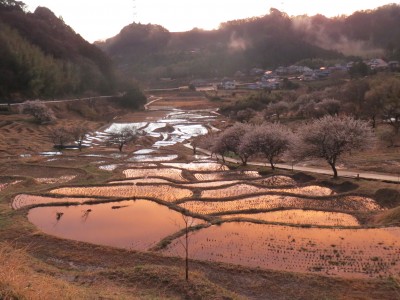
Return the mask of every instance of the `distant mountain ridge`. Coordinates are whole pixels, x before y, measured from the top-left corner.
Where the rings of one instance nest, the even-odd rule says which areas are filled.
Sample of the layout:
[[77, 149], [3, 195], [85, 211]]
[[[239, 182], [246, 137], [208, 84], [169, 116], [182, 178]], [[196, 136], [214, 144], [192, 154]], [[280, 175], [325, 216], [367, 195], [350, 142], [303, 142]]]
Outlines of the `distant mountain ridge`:
[[328, 60], [343, 59], [347, 56], [379, 56], [388, 59], [400, 59], [400, 5], [393, 4], [381, 7], [375, 10], [356, 12], [349, 17], [327, 18], [321, 15], [290, 17], [276, 9], [271, 9], [269, 14], [264, 16], [221, 23], [219, 30], [207, 31], [196, 29], [180, 33], [173, 33], [158, 25], [131, 24], [122, 29], [118, 35], [107, 40], [95, 43], [112, 57], [119, 69], [130, 76], [143, 79], [160, 77], [223, 76], [230, 75], [239, 70], [248, 70], [254, 67], [273, 68], [282, 65], [289, 65], [301, 60], [317, 58]]
[[33, 14], [25, 12], [23, 3], [19, 1], [7, 0], [0, 0], [0, 65], [0, 100], [34, 98], [50, 98], [63, 96], [76, 95], [106, 94], [114, 92], [115, 84], [114, 70], [111, 59], [97, 47], [87, 42], [47, 8], [38, 7]]

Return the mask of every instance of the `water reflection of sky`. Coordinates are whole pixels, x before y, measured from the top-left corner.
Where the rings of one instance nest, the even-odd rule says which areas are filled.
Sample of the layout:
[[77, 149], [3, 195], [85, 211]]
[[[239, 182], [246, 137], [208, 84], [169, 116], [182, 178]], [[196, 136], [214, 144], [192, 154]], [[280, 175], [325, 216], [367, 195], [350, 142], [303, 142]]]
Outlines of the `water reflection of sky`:
[[[93, 135], [86, 138], [84, 145], [98, 145], [106, 140], [109, 133], [120, 131], [127, 126], [137, 130], [141, 130], [146, 135], [160, 139], [154, 143], [153, 147], [157, 148], [169, 146], [184, 142], [194, 137], [207, 134], [208, 130], [205, 125], [215, 120], [216, 116], [212, 114], [212, 112], [207, 110], [201, 111], [192, 111], [190, 112], [177, 110], [173, 110], [165, 117], [155, 122], [116, 123], [112, 124], [102, 132], [97, 132]], [[140, 153], [141, 155], [146, 153]]]
[[[99, 244], [138, 250], [146, 250], [153, 246], [163, 238], [171, 234], [184, 227], [183, 219], [181, 214], [166, 207], [146, 200], [138, 200], [136, 201], [125, 201], [117, 203], [112, 203], [92, 205], [85, 205], [66, 207], [42, 207], [31, 209], [28, 215], [28, 219], [39, 228], [46, 233], [60, 237]], [[58, 212], [61, 215], [59, 219], [56, 218]]]

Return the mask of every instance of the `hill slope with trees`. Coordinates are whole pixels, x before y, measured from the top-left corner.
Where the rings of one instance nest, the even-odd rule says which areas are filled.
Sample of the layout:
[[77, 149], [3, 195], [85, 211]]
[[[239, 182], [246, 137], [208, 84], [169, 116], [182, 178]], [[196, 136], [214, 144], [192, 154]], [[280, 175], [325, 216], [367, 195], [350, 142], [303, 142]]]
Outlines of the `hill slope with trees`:
[[295, 31], [288, 16], [278, 10], [272, 9], [270, 13], [264, 17], [233, 21], [221, 24], [220, 30], [206, 31], [195, 28], [189, 32], [173, 33], [158, 25], [131, 24], [122, 29], [118, 35], [103, 42], [99, 42], [96, 44], [112, 57], [123, 72], [143, 79], [158, 77], [188, 77], [193, 75], [198, 76], [221, 76], [230, 75], [239, 70], [249, 69], [253, 67], [271, 67], [295, 62], [302, 59], [319, 57], [328, 59], [342, 56], [337, 52], [323, 49], [304, 41]]
[[161, 77], [222, 76], [231, 76], [238, 70], [247, 71], [254, 67], [266, 69], [295, 63], [302, 60], [318, 58], [328, 60], [343, 59], [347, 56], [383, 57], [389, 60], [400, 59], [400, 5], [392, 4], [372, 10], [356, 12], [350, 16], [342, 16], [334, 18], [327, 18], [321, 15], [292, 17], [274, 8], [265, 16], [227, 22], [221, 24], [218, 30], [206, 31], [195, 28], [188, 32], [173, 33], [158, 25], [131, 24], [122, 29], [118, 35], [102, 42], [96, 44], [110, 55], [124, 73], [142, 79]]
[[25, 6], [23, 2], [11, 0], [0, 0], [0, 65], [0, 98], [3, 102], [11, 100], [22, 100], [28, 98], [51, 98], [65, 96], [89, 95], [114, 93], [116, 80], [112, 63], [108, 56], [95, 46], [87, 42], [61, 19], [56, 17], [48, 8], [38, 7], [33, 14], [24, 11]]

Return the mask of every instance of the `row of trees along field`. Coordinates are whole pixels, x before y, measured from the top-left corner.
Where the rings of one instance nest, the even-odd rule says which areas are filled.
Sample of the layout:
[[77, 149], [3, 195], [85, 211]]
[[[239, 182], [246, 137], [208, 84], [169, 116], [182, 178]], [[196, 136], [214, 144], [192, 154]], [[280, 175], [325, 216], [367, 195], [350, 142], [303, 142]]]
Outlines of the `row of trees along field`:
[[293, 91], [278, 91], [271, 93], [262, 91], [241, 97], [237, 96], [236, 100], [227, 104], [222, 104], [221, 113], [239, 122], [259, 124], [265, 121], [273, 122], [277, 121], [288, 122], [318, 118], [328, 115], [333, 116], [344, 114], [369, 121], [372, 127], [376, 128], [378, 123], [388, 125], [379, 127], [379, 133], [385, 136], [389, 142], [399, 135], [400, 127], [400, 78], [385, 73], [367, 78], [354, 79], [339, 85], [332, 84], [325, 88], [313, 90], [312, 88], [303, 88]]
[[56, 97], [66, 96], [110, 94], [115, 92], [116, 84], [116, 78], [111, 61], [100, 49], [84, 40], [81, 36], [75, 33], [61, 18], [57, 18], [51, 11], [43, 7], [38, 7], [33, 14], [25, 11], [25, 5], [22, 1], [6, 0], [0, 0], [0, 98], [3, 102], [13, 100], [19, 101], [26, 98], [35, 98], [50, 99]]
[[308, 158], [315, 158], [324, 159], [330, 166], [333, 172], [334, 178], [338, 177], [336, 165], [342, 155], [351, 151], [359, 151], [374, 147], [375, 141], [375, 136], [372, 128], [368, 122], [360, 120], [347, 116], [325, 116], [310, 123], [299, 126], [295, 131], [291, 131], [287, 126], [277, 123], [264, 123], [257, 125], [238, 123], [218, 134], [213, 134], [201, 137], [194, 141], [195, 145], [206, 149], [217, 155], [221, 156], [224, 162], [224, 156], [232, 154], [240, 159], [243, 165], [246, 165], [249, 158], [258, 155], [263, 156], [268, 162], [273, 170], [275, 167], [275, 162], [285, 154], [291, 161], [298, 161]]

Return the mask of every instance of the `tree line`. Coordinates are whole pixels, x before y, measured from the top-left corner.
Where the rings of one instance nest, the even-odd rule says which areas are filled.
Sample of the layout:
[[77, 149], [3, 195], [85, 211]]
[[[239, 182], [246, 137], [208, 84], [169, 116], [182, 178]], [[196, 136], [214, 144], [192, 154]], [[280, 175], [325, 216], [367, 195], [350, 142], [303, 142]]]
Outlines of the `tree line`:
[[392, 141], [400, 133], [400, 79], [395, 76], [384, 74], [366, 78], [360, 78], [347, 81], [338, 85], [332, 84], [326, 88], [318, 89], [303, 88], [296, 91], [281, 91], [270, 93], [263, 91], [240, 97], [228, 104], [223, 105], [220, 110], [222, 114], [240, 122], [257, 124], [267, 121], [271, 122], [321, 118], [326, 115], [335, 116], [342, 114], [346, 114], [369, 121], [372, 127], [376, 128], [378, 123], [386, 125], [379, 129], [380, 133], [388, 140]]
[[95, 46], [90, 44], [72, 30], [62, 19], [58, 18], [49, 10], [43, 7], [38, 7], [34, 13], [29, 13], [24, 10], [25, 5], [22, 1], [6, 0], [0, 0], [0, 102], [19, 101], [28, 98], [50, 99], [57, 97], [84, 95], [101, 95], [114, 93], [116, 89], [117, 79], [111, 60], [99, 49]]
[[261, 155], [270, 165], [274, 171], [276, 162], [284, 156], [292, 161], [298, 161], [313, 158], [324, 159], [332, 169], [334, 178], [338, 177], [336, 165], [339, 160], [344, 154], [356, 151], [360, 151], [372, 148], [375, 143], [375, 135], [373, 130], [369, 123], [362, 120], [358, 120], [348, 116], [329, 116], [329, 115], [300, 126], [294, 131], [290, 130], [287, 126], [279, 123], [263, 123], [259, 125], [237, 123], [218, 134], [212, 134], [198, 138], [194, 143], [196, 147], [201, 147], [210, 151], [211, 153], [221, 157], [225, 163], [225, 155], [233, 155], [241, 161], [242, 165], [246, 165], [249, 158]]

